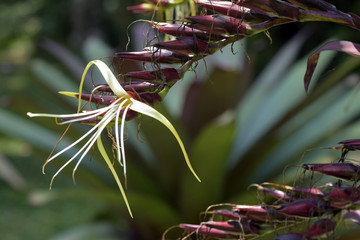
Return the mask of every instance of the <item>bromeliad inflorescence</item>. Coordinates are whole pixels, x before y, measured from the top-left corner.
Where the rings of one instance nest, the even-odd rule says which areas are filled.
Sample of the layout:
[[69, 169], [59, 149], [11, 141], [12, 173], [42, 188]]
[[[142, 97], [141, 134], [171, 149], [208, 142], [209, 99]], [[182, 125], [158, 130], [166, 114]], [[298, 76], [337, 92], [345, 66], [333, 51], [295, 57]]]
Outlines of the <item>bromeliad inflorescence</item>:
[[[196, 174], [191, 165], [183, 143], [173, 125], [159, 112], [150, 106], [148, 106], [161, 101], [161, 96], [157, 93], [146, 93], [142, 95], [131, 91], [127, 91], [123, 88], [107, 65], [103, 62], [99, 60], [89, 62], [83, 74], [80, 86], [78, 93], [66, 92], [59, 92], [62, 94], [79, 99], [79, 106], [78, 113], [72, 114], [45, 114], [27, 113], [31, 117], [48, 117], [62, 120], [61, 124], [80, 123], [94, 125], [89, 131], [69, 146], [55, 154], [46, 161], [43, 168], [51, 161], [60, 155], [76, 145], [88, 137], [91, 136], [78, 152], [61, 167], [54, 175], [51, 182], [50, 187], [55, 177], [69, 164], [76, 159], [77, 156], [81, 155], [73, 171], [73, 178], [77, 168], [96, 141], [99, 150], [115, 178], [131, 215], [130, 208], [123, 188], [115, 170], [104, 148], [101, 138], [101, 134], [105, 128], [114, 125], [115, 127], [115, 137], [117, 149], [117, 156], [119, 163], [123, 166], [125, 178], [126, 176], [126, 165], [124, 143], [124, 127], [125, 121], [135, 118], [138, 113], [149, 116], [159, 121], [163, 124], [170, 130], [177, 140], [180, 146], [187, 164], [194, 176], [200, 181], [199, 177]], [[112, 92], [115, 95], [96, 95], [82, 94], [82, 88], [85, 77], [88, 71], [92, 65], [97, 66], [105, 80], [108, 84], [96, 86], [95, 90], [102, 88]], [[105, 107], [99, 109], [80, 112], [81, 101], [82, 99], [94, 102]]]

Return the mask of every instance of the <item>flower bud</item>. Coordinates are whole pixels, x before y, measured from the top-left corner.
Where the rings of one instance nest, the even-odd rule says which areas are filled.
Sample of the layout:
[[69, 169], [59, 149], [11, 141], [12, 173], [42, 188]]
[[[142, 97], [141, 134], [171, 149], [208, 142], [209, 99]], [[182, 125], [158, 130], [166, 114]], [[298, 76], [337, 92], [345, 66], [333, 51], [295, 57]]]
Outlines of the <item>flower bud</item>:
[[304, 235], [305, 238], [308, 239], [312, 239], [315, 237], [320, 237], [323, 235], [333, 231], [334, 230], [336, 225], [335, 222], [329, 219], [321, 219], [317, 221], [307, 230], [307, 231]]
[[184, 63], [189, 60], [191, 59], [191, 57], [187, 55], [182, 54], [166, 50], [167, 49], [161, 49], [151, 48], [153, 49], [148, 49], [144, 51], [134, 52], [119, 52], [115, 53], [116, 56], [120, 58], [138, 61], [150, 62], [155, 63], [165, 63], [169, 64]]
[[319, 172], [328, 175], [347, 180], [356, 181], [359, 179], [359, 170], [360, 170], [359, 166], [351, 163], [324, 163], [322, 164], [303, 164], [303, 168], [307, 170]]
[[258, 234], [260, 229], [260, 226], [245, 219], [240, 220], [217, 221], [210, 221], [204, 222], [200, 225], [205, 225], [209, 227], [218, 229], [226, 231], [236, 232], [248, 234]]
[[311, 199], [301, 199], [293, 201], [293, 202], [281, 204], [279, 206], [276, 210], [278, 213], [282, 213], [287, 215], [303, 217], [308, 217], [308, 218], [316, 216], [318, 216], [324, 213], [326, 209], [325, 204], [321, 199], [315, 199], [309, 198]]
[[277, 184], [273, 183], [265, 182], [267, 183], [263, 183], [263, 185], [269, 185], [284, 189], [292, 193], [291, 197], [295, 197], [295, 198], [307, 196], [305, 197], [323, 197], [324, 195], [324, 194], [321, 190], [314, 188], [307, 188], [295, 187], [284, 185]]
[[247, 22], [247, 23], [263, 21], [264, 20], [269, 19], [269, 16], [256, 12], [252, 10], [227, 1], [201, 0], [196, 0], [197, 3], [202, 6], [209, 10], [217, 12], [221, 14], [236, 18]]
[[192, 27], [202, 30], [206, 31], [210, 33], [214, 32], [214, 34], [228, 34], [232, 35], [237, 34], [245, 35], [246, 33], [246, 23], [241, 20], [232, 17], [220, 15], [207, 15], [203, 16], [192, 16], [185, 18], [186, 20], [190, 22]]
[[241, 217], [245, 217], [254, 221], [261, 222], [269, 222], [277, 220], [278, 220], [282, 221], [288, 218], [284, 215], [277, 212], [271, 207], [266, 208], [260, 205], [236, 205], [233, 209], [233, 211], [236, 211], [240, 216]]
[[160, 70], [150, 71], [145, 71], [129, 72], [125, 74], [123, 74], [124, 77], [128, 79], [136, 79], [154, 82], [166, 83], [179, 80], [181, 77], [178, 72], [175, 68], [161, 68]]
[[351, 185], [342, 185], [339, 187], [337, 187], [329, 192], [324, 199], [329, 202], [329, 203], [331, 207], [340, 208], [346, 208], [350, 207], [353, 203], [359, 201], [360, 199], [360, 193], [359, 188]]
[[166, 49], [171, 51], [180, 53], [185, 54], [192, 54], [192, 53], [196, 54], [207, 55], [211, 53], [211, 48], [210, 44], [202, 40], [194, 38], [195, 37], [182, 37], [176, 40], [164, 42], [160, 42], [153, 45], [160, 49]]
[[299, 7], [288, 2], [283, 1], [279, 0], [254, 0], [248, 1], [240, 0], [236, 0], [235, 3], [240, 6], [248, 8], [267, 15], [280, 18], [287, 18], [296, 21], [300, 20], [299, 15]]
[[184, 229], [184, 230], [192, 232], [196, 232], [197, 235], [200, 235], [208, 237], [217, 238], [229, 238], [238, 239], [239, 237], [239, 235], [222, 230], [217, 229], [213, 228], [203, 225], [183, 224], [179, 224], [180, 228]]
[[194, 28], [190, 26], [187, 26], [183, 24], [179, 24], [159, 23], [154, 23], [153, 29], [154, 28], [161, 32], [177, 37], [193, 37], [204, 40], [220, 40], [226, 37], [225, 35], [219, 34], [221, 35], [217, 35], [214, 33], [210, 34], [206, 31], [204, 31]]

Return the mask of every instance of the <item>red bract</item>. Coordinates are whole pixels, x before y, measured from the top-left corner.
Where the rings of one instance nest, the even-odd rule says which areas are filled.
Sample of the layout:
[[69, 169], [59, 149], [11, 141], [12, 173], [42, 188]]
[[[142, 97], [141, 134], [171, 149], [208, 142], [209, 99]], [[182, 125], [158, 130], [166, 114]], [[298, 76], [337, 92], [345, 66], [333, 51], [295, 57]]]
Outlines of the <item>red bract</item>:
[[299, 19], [299, 8], [296, 6], [290, 3], [284, 1], [276, 0], [252, 0], [250, 1], [238, 0], [233, 1], [240, 6], [242, 6], [256, 11], [270, 16], [273, 16], [281, 18], [287, 18], [296, 21], [300, 20]]
[[191, 53], [203, 55], [207, 55], [211, 53], [211, 45], [203, 40], [197, 39], [193, 37], [182, 37], [176, 40], [164, 42], [161, 42], [154, 44], [154, 46], [161, 49], [165, 49], [176, 52], [184, 54], [191, 54]]
[[187, 55], [182, 54], [169, 51], [165, 49], [155, 49], [153, 50], [148, 50], [137, 52], [119, 52], [115, 53], [116, 57], [132, 60], [148, 62], [157, 63], [164, 63], [171, 64], [180, 63], [184, 63], [190, 59], [191, 57]]
[[269, 19], [269, 16], [262, 14], [259, 13], [244, 7], [242, 7], [231, 2], [223, 1], [196, 0], [197, 3], [206, 8], [209, 10], [217, 12], [228, 16], [237, 18], [247, 22], [258, 22], [267, 19]]
[[247, 220], [243, 219], [239, 220], [219, 221], [209, 221], [201, 223], [201, 225], [205, 225], [209, 227], [227, 231], [243, 233], [248, 234], [258, 234], [260, 229], [260, 226]]
[[[307, 65], [307, 69], [304, 77], [304, 81], [305, 91], [308, 92], [308, 90], [312, 76], [314, 72], [317, 65], [320, 54], [323, 51], [331, 50], [343, 52], [356, 57], [360, 57], [360, 44], [358, 44], [348, 41], [333, 41], [328, 43], [327, 43], [318, 49], [308, 58]], [[352, 19], [355, 19], [354, 15]], [[360, 17], [356, 16], [357, 17], [356, 19]]]
[[356, 181], [359, 179], [359, 170], [360, 170], [359, 166], [351, 163], [324, 163], [322, 164], [303, 164], [303, 168], [307, 170], [319, 172], [328, 175], [347, 180]]
[[213, 211], [209, 211], [206, 213], [211, 214], [222, 216], [233, 220], [238, 220], [240, 219], [240, 215], [236, 212], [231, 210], [223, 209], [218, 209]]
[[359, 201], [360, 199], [360, 193], [359, 188], [354, 186], [348, 185], [340, 185], [342, 186], [336, 188], [332, 190], [326, 195], [325, 200], [329, 201], [328, 202], [331, 207], [340, 208], [345, 208], [349, 207], [355, 202]]
[[294, 194], [296, 194], [297, 195], [293, 197], [301, 197], [305, 196], [310, 197], [323, 197], [324, 195], [324, 194], [321, 190], [314, 188], [309, 188], [293, 187], [285, 185], [275, 184], [276, 183], [271, 183], [265, 182], [267, 183], [263, 183], [263, 185], [269, 185], [281, 188], [285, 190], [287, 190]]
[[244, 217], [251, 220], [259, 222], [269, 222], [277, 220], [285, 220], [286, 216], [282, 214], [278, 214], [273, 208], [269, 208], [267, 209], [264, 207], [260, 205], [236, 205], [233, 209], [233, 211], [235, 211], [241, 216], [239, 217]]
[[190, 232], [194, 232], [197, 234], [195, 235], [200, 235], [208, 237], [219, 238], [231, 238], [238, 239], [239, 237], [239, 235], [232, 233], [230, 233], [226, 231], [213, 228], [203, 225], [183, 224], [178, 225], [183, 229]]
[[223, 34], [231, 34], [229, 35], [238, 34], [245, 35], [246, 33], [246, 23], [241, 20], [227, 16], [217, 15], [207, 15], [205, 16], [192, 16], [185, 18], [186, 20], [190, 22], [192, 27], [202, 30], [206, 31], [210, 33], [214, 32], [214, 34], [218, 34], [216, 33]]
[[319, 237], [323, 235], [333, 231], [335, 228], [335, 222], [329, 219], [322, 219], [317, 221], [307, 230], [307, 231], [304, 235], [305, 238], [307, 239], [315, 237]]
[[271, 188], [267, 188], [260, 186], [262, 185], [253, 184], [253, 186], [256, 186], [258, 190], [264, 192], [266, 194], [276, 198], [280, 200], [289, 201], [291, 200], [291, 197], [284, 192], [276, 189]]
[[162, 32], [173, 36], [180, 37], [193, 37], [204, 40], [219, 40], [225, 38], [225, 36], [220, 34], [221, 35], [216, 35], [215, 33], [209, 34], [208, 32], [193, 28], [194, 27], [183, 25], [185, 24], [177, 24], [161, 23], [157, 23], [152, 27]]
[[275, 210], [279, 213], [281, 213], [292, 216], [306, 217], [310, 218], [311, 217], [318, 216], [324, 213], [326, 209], [325, 204], [322, 200], [318, 199], [300, 199], [289, 203], [286, 203], [279, 205], [279, 207]]
[[123, 75], [125, 78], [130, 79], [136, 79], [149, 81], [153, 82], [157, 82], [166, 83], [174, 81], [179, 80], [181, 77], [178, 72], [175, 68], [161, 68], [163, 69], [152, 71], [145, 71], [129, 72]]

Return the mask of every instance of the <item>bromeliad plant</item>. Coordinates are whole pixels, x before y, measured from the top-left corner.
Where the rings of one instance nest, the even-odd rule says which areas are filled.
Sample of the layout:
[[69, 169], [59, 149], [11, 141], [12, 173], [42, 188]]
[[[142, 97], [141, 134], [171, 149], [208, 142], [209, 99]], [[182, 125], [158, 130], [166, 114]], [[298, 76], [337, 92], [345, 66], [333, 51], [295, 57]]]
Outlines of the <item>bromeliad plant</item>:
[[[256, 205], [221, 204], [209, 207], [205, 212], [204, 220], [199, 225], [191, 224], [180, 224], [178, 227], [184, 230], [183, 239], [203, 238], [210, 239], [259, 239], [287, 240], [322, 239], [335, 239], [340, 236], [339, 232], [346, 224], [346, 218], [359, 225], [360, 213], [359, 207], [360, 201], [360, 187], [358, 183], [360, 175], [360, 166], [351, 162], [344, 162], [346, 153], [342, 152], [338, 163], [303, 164], [302, 168], [309, 172], [312, 180], [315, 172], [337, 178], [339, 182], [331, 183], [316, 187], [296, 187], [272, 183], [254, 184], [258, 191], [276, 200], [269, 203], [262, 202]], [[344, 149], [348, 151], [360, 150], [358, 143], [359, 139], [341, 141], [345, 145], [333, 149]], [[350, 181], [350, 184], [345, 184], [341, 181]], [[167, 239], [165, 233], [163, 239]]]
[[[101, 133], [106, 127], [115, 127], [115, 138], [118, 160], [124, 169], [124, 173], [126, 177], [126, 167], [124, 143], [124, 123], [136, 118], [138, 113], [147, 115], [158, 120], [168, 127], [176, 138], [183, 152], [186, 161], [194, 176], [199, 180], [191, 166], [183, 144], [176, 131], [167, 119], [151, 107], [162, 101], [169, 89], [198, 61], [220, 50], [226, 46], [240, 40], [266, 31], [272, 27], [288, 23], [315, 21], [333, 22], [359, 30], [360, 23], [358, 15], [342, 13], [334, 6], [324, 1], [285, 1], [277, 0], [263, 1], [259, 0], [239, 1], [212, 1], [196, 0], [195, 4], [207, 11], [216, 13], [211, 15], [196, 15], [196, 9], [193, 1], [184, 1], [150, 1], [149, 3], [130, 8], [138, 12], [144, 12], [156, 10], [164, 11], [166, 16], [171, 16], [172, 8], [188, 4], [192, 16], [179, 19], [173, 19], [173, 23], [150, 20], [146, 20], [156, 32], [165, 34], [172, 37], [170, 41], [149, 42], [148, 46], [138, 52], [116, 52], [114, 59], [126, 59], [152, 63], [154, 69], [137, 72], [130, 72], [122, 75], [119, 82], [107, 65], [98, 60], [91, 62], [85, 69], [78, 93], [61, 92], [63, 94], [80, 99], [78, 113], [60, 115], [28, 113], [32, 117], [40, 116], [58, 118], [62, 119], [61, 124], [77, 123], [94, 125], [85, 135], [46, 161], [45, 165], [89, 136], [88, 142], [67, 162], [54, 175], [53, 180], [59, 172], [79, 155], [81, 155], [74, 169], [74, 173], [78, 166], [95, 142], [115, 178], [130, 212], [130, 209], [123, 188], [101, 141]], [[107, 84], [96, 85], [91, 94], [82, 94], [82, 85], [86, 74], [93, 63], [99, 68]], [[106, 107], [80, 113], [81, 100], [85, 100]], [[315, 68], [317, 59], [310, 59], [309, 72]], [[177, 68], [165, 67], [161, 64], [180, 64]], [[311, 77], [312, 73], [307, 72], [306, 76]], [[310, 80], [306, 79], [306, 89]], [[331, 50], [340, 50], [331, 46]], [[325, 46], [322, 50], [327, 50]]]

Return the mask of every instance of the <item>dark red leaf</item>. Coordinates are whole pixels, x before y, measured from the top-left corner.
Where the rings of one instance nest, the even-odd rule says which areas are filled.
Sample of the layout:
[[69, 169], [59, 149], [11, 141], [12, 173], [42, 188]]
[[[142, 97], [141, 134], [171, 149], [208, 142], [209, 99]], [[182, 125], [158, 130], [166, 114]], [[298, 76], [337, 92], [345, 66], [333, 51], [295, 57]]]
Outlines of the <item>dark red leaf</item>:
[[360, 57], [360, 44], [358, 44], [348, 41], [334, 41], [327, 43], [318, 49], [308, 58], [307, 65], [307, 69], [304, 78], [304, 84], [306, 93], [308, 93], [308, 90], [311, 79], [318, 62], [319, 56], [322, 51], [331, 50], [343, 52], [356, 57]]

